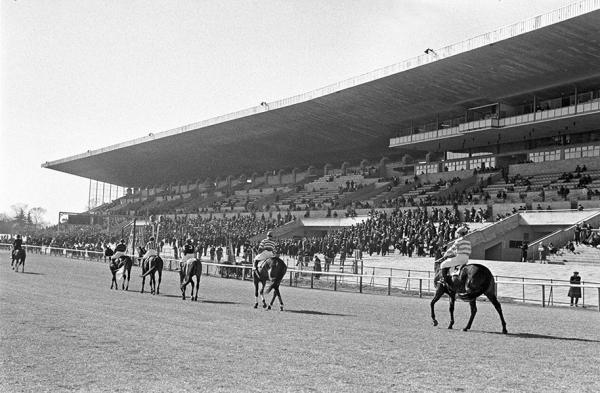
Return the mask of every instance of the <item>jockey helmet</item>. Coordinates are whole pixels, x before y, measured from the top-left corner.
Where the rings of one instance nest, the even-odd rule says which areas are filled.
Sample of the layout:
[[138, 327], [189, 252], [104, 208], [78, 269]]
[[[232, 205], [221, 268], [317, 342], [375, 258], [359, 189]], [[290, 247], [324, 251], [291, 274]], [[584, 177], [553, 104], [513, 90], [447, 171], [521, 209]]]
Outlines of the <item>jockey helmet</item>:
[[154, 241], [155, 240], [154, 236], [152, 236], [148, 239], [151, 241]]
[[19, 233], [17, 236], [17, 239], [21, 239], [21, 235]]
[[267, 237], [273, 237], [273, 235], [271, 231], [268, 231], [267, 233]]
[[460, 227], [457, 231], [457, 232], [459, 235], [463, 235], [467, 234], [469, 230], [467, 226], [464, 226]]

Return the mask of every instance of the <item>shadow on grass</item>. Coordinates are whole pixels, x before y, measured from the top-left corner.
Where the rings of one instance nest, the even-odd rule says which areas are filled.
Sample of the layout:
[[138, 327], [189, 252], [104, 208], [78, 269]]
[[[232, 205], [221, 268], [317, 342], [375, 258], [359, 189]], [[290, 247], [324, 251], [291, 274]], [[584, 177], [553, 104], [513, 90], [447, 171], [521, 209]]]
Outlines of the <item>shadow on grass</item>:
[[305, 314], [314, 315], [335, 316], [353, 316], [351, 315], [345, 314], [329, 313], [317, 311], [309, 310], [286, 310], [284, 311], [290, 313]]
[[44, 273], [32, 272], [17, 272], [20, 274], [36, 275], [45, 275]]
[[[582, 338], [570, 337], [565, 337], [548, 335], [531, 333], [509, 333], [505, 335], [507, 336], [521, 338], [545, 339], [556, 340], [560, 340], [580, 342], [596, 343], [600, 343], [600, 340], [586, 339]], [[503, 335], [501, 332], [490, 332], [488, 333]]]
[[208, 300], [199, 300], [203, 303], [214, 304], [241, 304], [237, 302], [227, 301]]

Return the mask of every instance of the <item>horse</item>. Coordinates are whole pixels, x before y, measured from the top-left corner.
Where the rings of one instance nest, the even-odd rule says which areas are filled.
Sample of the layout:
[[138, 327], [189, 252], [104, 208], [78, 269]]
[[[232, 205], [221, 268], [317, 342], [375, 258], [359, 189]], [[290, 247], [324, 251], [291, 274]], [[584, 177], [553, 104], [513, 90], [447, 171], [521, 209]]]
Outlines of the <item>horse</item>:
[[[152, 255], [147, 258], [143, 259], [142, 264], [142, 286], [141, 293], [144, 293], [144, 289], [146, 276], [150, 275], [150, 286], [151, 294], [159, 295], [159, 289], [162, 277], [163, 261], [158, 255]], [[155, 273], [158, 273], [158, 282], [156, 282]]]
[[440, 268], [441, 260], [434, 261], [434, 268], [435, 274], [434, 283], [436, 287], [436, 291], [434, 297], [431, 302], [431, 316], [433, 321], [433, 325], [437, 327], [438, 323], [435, 317], [434, 306], [444, 293], [448, 294], [450, 300], [449, 310], [451, 319], [448, 329], [452, 329], [454, 324], [454, 309], [456, 297], [464, 301], [469, 302], [471, 311], [470, 319], [463, 331], [468, 331], [471, 327], [477, 310], [476, 303], [476, 299], [483, 294], [488, 298], [495, 308], [499, 315], [502, 325], [502, 333], [507, 335], [506, 323], [504, 319], [501, 306], [497, 298], [495, 281], [493, 275], [487, 267], [479, 264], [468, 264], [463, 266], [457, 277], [453, 277], [453, 283], [452, 288], [448, 289], [444, 283]]
[[[267, 308], [270, 310], [276, 297], [279, 299], [280, 305], [280, 310], [283, 311], [283, 304], [279, 288], [281, 282], [285, 276], [287, 269], [287, 267], [283, 260], [277, 257], [273, 257], [268, 259], [260, 266], [258, 271], [254, 271], [253, 275], [253, 279], [255, 290], [255, 298], [256, 300], [254, 308], [258, 307], [259, 282], [263, 285], [260, 291], [261, 299], [262, 297], [263, 308]], [[265, 301], [264, 294], [265, 285], [267, 280], [271, 281], [270, 285], [267, 289], [267, 294], [272, 290], [274, 291], [272, 299], [268, 307]]]
[[20, 264], [22, 267], [22, 272], [24, 272], [24, 266], [26, 257], [26, 253], [25, 249], [20, 248], [22, 249], [19, 249], [13, 250], [12, 255], [11, 264], [11, 268], [13, 268], [15, 272], [18, 272], [18, 268]]
[[[130, 280], [131, 276], [131, 270], [133, 263], [132, 258], [126, 255], [122, 255], [116, 259], [111, 259], [109, 264], [109, 268], [112, 274], [111, 289], [113, 289], [113, 284], [115, 289], [118, 289], [118, 285], [116, 276], [118, 271], [122, 268], [122, 279], [123, 277], [122, 288], [124, 290], [128, 290]], [[127, 286], [124, 285], [127, 280]]]
[[[186, 286], [191, 283], [191, 301], [198, 301], [198, 293], [200, 280], [202, 273], [202, 266], [201, 261], [195, 258], [191, 258], [186, 261], [180, 262], [180, 286], [182, 293], [182, 300], [186, 300], [185, 294]], [[195, 277], [196, 281], [195, 285], [196, 289], [196, 295], [194, 298], [194, 283], [193, 278]]]

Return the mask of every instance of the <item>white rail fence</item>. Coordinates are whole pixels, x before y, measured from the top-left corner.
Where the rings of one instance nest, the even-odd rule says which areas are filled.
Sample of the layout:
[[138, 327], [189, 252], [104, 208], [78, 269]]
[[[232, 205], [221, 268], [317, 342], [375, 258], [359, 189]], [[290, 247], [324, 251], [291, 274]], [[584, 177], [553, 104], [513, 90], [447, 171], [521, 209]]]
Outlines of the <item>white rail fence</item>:
[[[397, 294], [409, 294], [420, 297], [432, 295], [435, 291], [433, 280], [433, 272], [396, 269], [366, 268], [372, 274], [361, 274], [288, 268], [287, 274], [283, 284], [291, 286], [336, 291], [356, 291], [360, 293]], [[539, 279], [520, 277], [497, 277], [496, 282], [497, 294], [500, 299], [529, 304], [539, 304], [543, 307], [562, 306], [569, 305], [567, 289], [571, 287], [581, 287], [581, 301], [579, 305], [584, 308], [597, 308], [600, 312], [600, 283], [583, 282], [579, 285], [573, 285], [563, 280]], [[41, 254], [88, 261], [106, 262], [108, 258], [101, 252], [97, 251], [70, 249], [40, 246], [23, 246], [28, 253]], [[215, 263], [202, 260], [203, 274], [208, 275], [251, 280], [252, 264], [241, 264]], [[164, 258], [164, 270], [179, 271], [179, 260], [171, 258]], [[11, 246], [7, 244], [0, 244], [0, 250], [9, 250]], [[390, 274], [376, 274], [376, 270], [389, 270]], [[141, 258], [133, 256], [135, 265], [139, 266]], [[558, 295], [556, 290], [563, 290]]]

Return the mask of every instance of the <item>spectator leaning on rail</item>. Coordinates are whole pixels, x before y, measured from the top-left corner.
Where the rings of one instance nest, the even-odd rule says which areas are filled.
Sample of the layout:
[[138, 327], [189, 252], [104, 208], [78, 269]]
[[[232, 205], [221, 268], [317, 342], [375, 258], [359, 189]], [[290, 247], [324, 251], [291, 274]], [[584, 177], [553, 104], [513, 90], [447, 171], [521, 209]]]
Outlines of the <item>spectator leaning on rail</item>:
[[275, 252], [277, 244], [273, 239], [273, 235], [271, 231], [267, 232], [267, 237], [260, 242], [258, 250], [259, 254], [256, 257], [254, 261], [254, 270], [258, 271], [259, 264], [266, 260], [275, 256]]
[[452, 267], [461, 267], [467, 264], [471, 251], [471, 243], [463, 237], [468, 233], [468, 227], [462, 226], [456, 231], [459, 237], [455, 239], [453, 243], [444, 254], [444, 258], [448, 258], [440, 265], [442, 276], [448, 288], [452, 288], [452, 278], [449, 272]]

